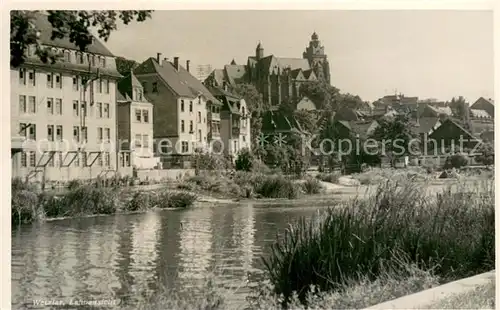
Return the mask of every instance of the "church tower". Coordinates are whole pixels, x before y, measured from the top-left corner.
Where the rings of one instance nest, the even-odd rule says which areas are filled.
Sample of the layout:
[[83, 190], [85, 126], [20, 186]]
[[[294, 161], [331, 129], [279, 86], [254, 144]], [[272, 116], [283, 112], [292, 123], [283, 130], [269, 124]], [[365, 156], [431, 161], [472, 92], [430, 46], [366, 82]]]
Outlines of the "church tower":
[[256, 55], [255, 55], [257, 60], [259, 60], [263, 58], [264, 56], [264, 49], [261, 43], [259, 42], [256, 48]]
[[327, 56], [324, 52], [324, 48], [319, 40], [319, 36], [314, 32], [311, 37], [311, 39], [308, 46], [303, 54], [303, 58], [308, 60], [310, 66], [314, 71], [317, 77], [324, 80], [330, 85], [330, 70], [328, 61]]

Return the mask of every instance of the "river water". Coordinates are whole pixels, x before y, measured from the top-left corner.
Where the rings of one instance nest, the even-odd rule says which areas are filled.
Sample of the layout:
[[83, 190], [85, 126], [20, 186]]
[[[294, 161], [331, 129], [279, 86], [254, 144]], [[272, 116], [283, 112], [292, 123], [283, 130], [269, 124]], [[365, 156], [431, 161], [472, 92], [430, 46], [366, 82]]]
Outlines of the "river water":
[[58, 220], [14, 228], [12, 234], [12, 301], [14, 309], [32, 306], [34, 300], [66, 300], [70, 298], [85, 300], [115, 299], [128, 304], [134, 304], [139, 296], [156, 292], [160, 285], [181, 290], [186, 289], [198, 280], [215, 275], [216, 285], [230, 289], [234, 292], [235, 302], [244, 300], [249, 291], [263, 276], [262, 255], [267, 255], [269, 247], [290, 223], [302, 217], [309, 218], [325, 207], [306, 205], [256, 205], [251, 202], [235, 205], [205, 205], [179, 211], [163, 211], [135, 214]]

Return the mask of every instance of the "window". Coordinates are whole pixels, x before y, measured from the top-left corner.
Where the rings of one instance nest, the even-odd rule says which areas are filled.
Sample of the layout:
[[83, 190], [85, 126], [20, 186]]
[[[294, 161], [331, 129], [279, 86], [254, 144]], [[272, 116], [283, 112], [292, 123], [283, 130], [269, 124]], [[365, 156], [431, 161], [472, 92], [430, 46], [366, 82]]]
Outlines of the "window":
[[62, 99], [58, 98], [56, 98], [55, 107], [55, 114], [58, 115], [62, 115]]
[[198, 111], [198, 121], [197, 119], [198, 123], [201, 123], [201, 113], [202, 112]]
[[99, 58], [100, 65], [101, 67], [105, 67], [106, 65], [105, 56], [104, 58], [103, 56]]
[[148, 148], [149, 146], [149, 136], [147, 135], [143, 135], [142, 139], [143, 141], [143, 146], [144, 148]]
[[244, 134], [242, 137], [242, 141], [245, 142], [246, 142], [246, 137]]
[[181, 112], [184, 112], [184, 100], [181, 100]]
[[147, 92], [147, 84], [148, 83], [145, 82], [141, 83], [143, 88], [143, 93], [146, 94]]
[[71, 62], [71, 52], [66, 50], [65, 52], [64, 50], [64, 58], [66, 62]]
[[155, 81], [152, 85], [152, 89], [153, 93], [158, 93], [158, 83], [156, 82]]
[[189, 145], [187, 141], [182, 141], [181, 146], [181, 152], [183, 153], [187, 153], [189, 150]]
[[106, 118], [110, 118], [110, 114], [109, 105], [110, 104], [106, 103], [104, 105], [104, 113], [106, 116]]
[[184, 133], [185, 131], [185, 124], [184, 120], [181, 120], [181, 132]]
[[198, 141], [201, 142], [202, 140], [202, 131], [200, 130], [198, 130]]
[[80, 142], [79, 126], [78, 128], [78, 126], [74, 126], [73, 129], [73, 137], [74, 141], [79, 142]]
[[34, 151], [30, 151], [29, 154], [29, 159], [30, 165], [31, 167], [35, 167], [36, 165], [36, 152]]
[[21, 167], [27, 167], [27, 154], [26, 152], [22, 152], [21, 155]]
[[134, 140], [135, 144], [134, 142], [135, 147], [141, 147], [142, 145], [141, 141], [142, 137], [140, 134], [136, 134], [135, 137], [135, 142]]
[[37, 125], [33, 124], [29, 127], [28, 128], [28, 136], [27, 138], [31, 140], [36, 140], [36, 126]]
[[73, 89], [74, 91], [78, 91], [79, 89], [79, 80], [78, 76], [74, 76], [73, 79]]
[[110, 128], [105, 128], [105, 136], [108, 143], [109, 143], [109, 142], [111, 139], [110, 132]]
[[47, 128], [47, 137], [48, 141], [54, 141], [54, 126], [52, 125], [48, 125]]
[[28, 112], [31, 113], [35, 114], [36, 112], [36, 97], [34, 96], [30, 96], [29, 99], [29, 104], [28, 108], [29, 108]]
[[105, 80], [105, 93], [108, 94], [109, 94], [110, 86], [109, 80]]
[[20, 135], [24, 137], [27, 137], [27, 132], [26, 127], [27, 129], [27, 124], [25, 123], [20, 123], [19, 132]]
[[149, 112], [150, 111], [146, 110], [141, 111], [143, 112], [143, 119], [144, 123], [149, 123]]
[[95, 67], [96, 63], [96, 57], [95, 55], [91, 55], [90, 58], [91, 66]]
[[102, 127], [98, 127], [97, 130], [98, 136], [97, 141], [98, 139], [98, 143], [102, 143], [103, 139], [103, 129]]
[[103, 91], [103, 80], [101, 79], [99, 79], [98, 84], [98, 88], [97, 92], [99, 93], [102, 93]]
[[78, 100], [73, 100], [73, 114], [74, 116], [78, 116], [79, 114], [78, 104]]
[[61, 74], [57, 74], [56, 76], [55, 74], [55, 82], [56, 88], [62, 88], [62, 78]]
[[29, 83], [29, 85], [35, 86], [36, 85], [35, 80], [35, 71], [33, 70], [34, 71], [30, 71], [28, 75]]
[[189, 133], [193, 133], [193, 121], [190, 121], [190, 129]]
[[97, 105], [97, 111], [98, 115], [97, 116], [98, 118], [102, 118], [103, 116], [103, 107], [101, 102], [98, 102]]
[[84, 57], [83, 53], [79, 52], [77, 52], [77, 63], [80, 64], [84, 64]]
[[87, 141], [88, 143], [88, 130], [86, 126], [81, 128], [82, 141], [86, 143]]
[[26, 110], [27, 107], [26, 106], [26, 96], [24, 95], [19, 95], [19, 111], [20, 113], [24, 113], [28, 112]]
[[50, 114], [54, 114], [53, 98], [47, 98], [47, 113]]
[[82, 113], [85, 118], [87, 115], [87, 105], [86, 101], [83, 101], [81, 104]]
[[56, 140], [58, 141], [62, 141], [63, 139], [63, 129], [62, 125], [57, 125], [56, 130]]
[[189, 112], [193, 112], [193, 103], [194, 102], [190, 101], [189, 110]]
[[141, 89], [137, 89], [137, 100], [139, 101], [143, 101], [143, 91]]
[[20, 69], [19, 70], [19, 83], [22, 85], [26, 85], [26, 69], [22, 68]]
[[242, 107], [242, 113], [244, 117], [245, 114], [245, 107]]
[[139, 109], [135, 109], [136, 120], [137, 122], [141, 122], [141, 110]]
[[47, 87], [49, 88], [53, 88], [53, 78], [52, 80], [53, 75], [50, 73], [48, 74], [47, 75]]
[[237, 141], [234, 141], [234, 152], [238, 151], [237, 150]]

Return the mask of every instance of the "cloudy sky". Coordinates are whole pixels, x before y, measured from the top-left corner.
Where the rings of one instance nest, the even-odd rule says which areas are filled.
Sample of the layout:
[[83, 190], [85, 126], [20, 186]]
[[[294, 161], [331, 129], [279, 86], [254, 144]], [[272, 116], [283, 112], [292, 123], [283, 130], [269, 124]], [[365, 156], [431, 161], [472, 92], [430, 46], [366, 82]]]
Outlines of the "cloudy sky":
[[163, 57], [172, 58], [177, 55], [183, 65], [190, 58], [193, 67], [200, 64], [209, 64], [218, 69], [233, 59], [239, 64], [245, 64], [248, 56], [254, 55], [257, 42], [262, 41], [265, 54], [286, 57], [301, 57], [312, 33], [317, 32], [328, 56], [333, 84], [344, 92], [360, 95], [363, 99], [372, 101], [396, 90], [406, 95], [445, 100], [461, 95], [472, 101], [480, 96], [493, 97], [493, 58], [493, 15], [491, 11], [306, 11], [157, 11], [153, 13], [153, 18], [145, 22], [122, 26], [112, 34], [107, 46], [114, 54], [141, 61], [161, 51]]

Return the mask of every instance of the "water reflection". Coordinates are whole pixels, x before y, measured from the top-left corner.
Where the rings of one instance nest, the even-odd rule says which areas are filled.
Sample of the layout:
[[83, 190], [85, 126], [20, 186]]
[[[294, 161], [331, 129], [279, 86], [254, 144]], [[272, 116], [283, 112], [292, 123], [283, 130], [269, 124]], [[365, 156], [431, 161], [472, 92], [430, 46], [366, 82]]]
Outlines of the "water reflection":
[[194, 284], [199, 280], [215, 274], [216, 284], [234, 290], [241, 300], [248, 291], [248, 286], [254, 286], [262, 274], [260, 257], [267, 252], [269, 244], [274, 241], [277, 233], [283, 231], [290, 222], [302, 216], [311, 216], [317, 208], [301, 208], [285, 206], [259, 207], [244, 204], [232, 206], [201, 207], [183, 211], [166, 211], [141, 214], [61, 220], [16, 228], [12, 231], [12, 299], [15, 309], [24, 304], [30, 304], [33, 299], [106, 298], [120, 298], [124, 303], [131, 304], [154, 293], [160, 286], [181, 289]]

